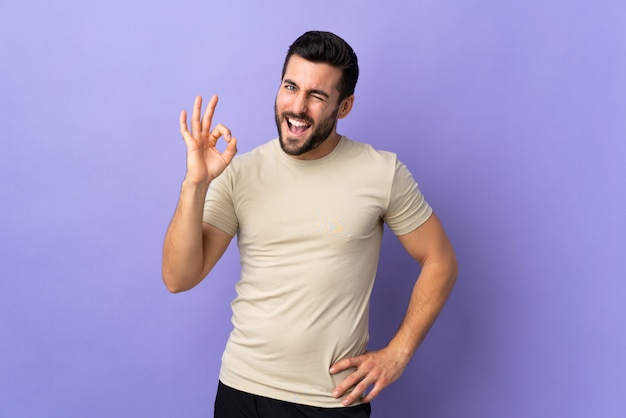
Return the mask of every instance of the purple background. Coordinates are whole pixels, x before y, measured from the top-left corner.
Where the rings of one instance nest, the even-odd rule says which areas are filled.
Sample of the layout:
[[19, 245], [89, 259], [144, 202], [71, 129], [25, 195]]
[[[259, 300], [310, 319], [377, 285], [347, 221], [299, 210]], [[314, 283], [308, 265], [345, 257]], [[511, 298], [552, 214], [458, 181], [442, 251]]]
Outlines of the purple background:
[[[626, 4], [622, 1], [361, 1], [152, 1], [4, 0], [0, 5], [0, 187], [1, 205], [0, 228], [0, 417], [210, 417], [221, 353], [230, 327], [229, 305], [239, 268], [234, 245], [209, 278], [188, 294], [170, 295], [160, 279], [160, 253], [164, 231], [173, 212], [184, 171], [185, 148], [178, 132], [178, 111], [191, 108], [195, 94], [222, 96], [216, 119], [233, 129], [244, 152], [276, 136], [272, 108], [286, 46], [307, 29], [332, 30], [350, 41], [359, 56], [362, 72], [353, 113], [339, 125], [341, 134], [399, 153], [442, 219], [457, 250], [460, 266], [459, 282], [442, 316], [402, 377], [373, 403], [374, 417], [626, 417], [625, 201], [626, 155]], [[388, 232], [372, 307], [371, 348], [382, 347], [399, 325], [417, 269]]]

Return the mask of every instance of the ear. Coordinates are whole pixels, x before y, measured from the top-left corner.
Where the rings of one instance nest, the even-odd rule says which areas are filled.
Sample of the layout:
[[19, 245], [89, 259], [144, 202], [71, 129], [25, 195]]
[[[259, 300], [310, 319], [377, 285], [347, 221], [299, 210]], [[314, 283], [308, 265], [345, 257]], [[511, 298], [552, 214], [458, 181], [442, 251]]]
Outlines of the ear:
[[339, 107], [338, 118], [341, 119], [346, 117], [350, 112], [353, 106], [355, 97], [352, 95], [343, 100]]

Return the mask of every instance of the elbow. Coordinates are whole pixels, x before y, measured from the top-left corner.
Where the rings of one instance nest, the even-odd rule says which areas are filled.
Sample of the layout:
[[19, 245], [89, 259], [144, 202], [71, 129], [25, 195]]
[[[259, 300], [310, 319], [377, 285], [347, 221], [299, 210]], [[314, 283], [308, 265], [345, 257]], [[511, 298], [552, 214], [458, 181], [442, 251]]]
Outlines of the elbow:
[[184, 289], [177, 283], [168, 279], [164, 274], [163, 277], [163, 281], [166, 288], [170, 293], [174, 294], [183, 292], [186, 289]]
[[162, 275], [162, 279], [165, 286], [168, 291], [173, 294], [180, 293], [188, 290], [192, 288], [196, 284], [188, 285], [189, 281], [180, 278], [175, 275], [170, 273], [163, 269]]
[[170, 293], [180, 293], [191, 289], [197, 285], [201, 281], [200, 272], [190, 268], [181, 268], [180, 264], [168, 262], [169, 261], [164, 257], [161, 268], [162, 278], [164, 285]]
[[438, 272], [437, 274], [441, 280], [442, 291], [448, 294], [452, 291], [456, 283], [459, 271], [459, 265], [454, 251], [450, 247], [450, 250], [443, 254], [434, 263], [435, 268]]
[[183, 291], [189, 290], [185, 288], [176, 284], [169, 283], [164, 281], [165, 283], [165, 285], [168, 291], [173, 294], [180, 293], [185, 292]]

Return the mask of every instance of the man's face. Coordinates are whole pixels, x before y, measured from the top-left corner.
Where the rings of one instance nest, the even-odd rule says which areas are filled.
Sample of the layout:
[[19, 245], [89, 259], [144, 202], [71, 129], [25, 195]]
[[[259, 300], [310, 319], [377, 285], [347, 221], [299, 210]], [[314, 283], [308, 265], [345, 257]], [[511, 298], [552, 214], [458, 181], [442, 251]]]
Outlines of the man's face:
[[282, 82], [276, 97], [275, 108], [275, 117], [281, 146], [284, 152], [297, 158], [316, 158], [316, 150], [331, 136], [336, 135], [336, 124], [340, 107], [338, 85], [342, 75], [340, 70], [327, 64], [310, 62], [299, 56], [293, 55], [288, 62]]

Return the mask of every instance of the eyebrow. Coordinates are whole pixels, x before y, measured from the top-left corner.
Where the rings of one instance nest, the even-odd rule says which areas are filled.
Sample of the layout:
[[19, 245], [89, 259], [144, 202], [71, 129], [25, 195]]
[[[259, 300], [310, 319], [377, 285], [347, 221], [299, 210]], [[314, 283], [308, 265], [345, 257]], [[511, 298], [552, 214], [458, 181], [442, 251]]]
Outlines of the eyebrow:
[[[308, 91], [311, 94], [317, 94], [322, 96], [326, 98], [330, 98], [330, 95], [324, 91], [322, 90], [316, 89], [312, 89]], [[292, 85], [298, 87], [297, 83], [289, 79], [284, 79], [283, 81], [284, 83]]]

